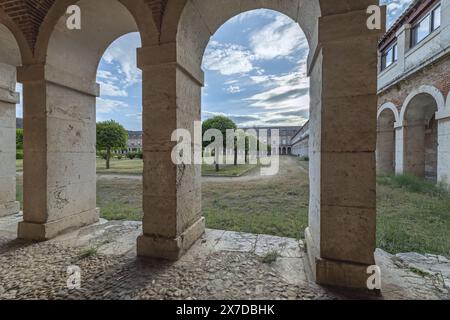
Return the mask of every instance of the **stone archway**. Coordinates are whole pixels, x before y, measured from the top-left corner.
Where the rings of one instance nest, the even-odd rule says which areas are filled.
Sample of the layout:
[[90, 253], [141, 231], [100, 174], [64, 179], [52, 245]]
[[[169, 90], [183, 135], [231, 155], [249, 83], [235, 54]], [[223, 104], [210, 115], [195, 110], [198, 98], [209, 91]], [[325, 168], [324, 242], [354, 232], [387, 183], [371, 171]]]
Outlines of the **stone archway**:
[[404, 173], [413, 175], [419, 177], [437, 181], [438, 169], [438, 124], [436, 118], [436, 114], [439, 109], [438, 103], [432, 95], [426, 92], [423, 92], [415, 94], [411, 94], [405, 101], [402, 111], [403, 118], [404, 156], [403, 162], [404, 164]]
[[[99, 218], [96, 202], [96, 98], [99, 94], [99, 86], [96, 82], [96, 77], [98, 64], [106, 48], [115, 40], [125, 34], [139, 30], [138, 24], [132, 13], [144, 5], [139, 1], [99, 0], [95, 1], [83, 0], [79, 1], [59, 1], [52, 7], [37, 39], [33, 64], [23, 66], [19, 71], [19, 78], [23, 85], [25, 102], [24, 109], [25, 144], [27, 149], [24, 161], [24, 189], [26, 193], [24, 200], [24, 220], [19, 224], [18, 237], [31, 240], [44, 240], [52, 238], [62, 232], [96, 222]], [[76, 4], [82, 9], [82, 30], [69, 30], [66, 26], [65, 12], [69, 4]], [[143, 31], [143, 40], [150, 41]]]
[[[18, 213], [20, 210], [20, 206], [16, 199], [16, 104], [19, 103], [20, 96], [16, 91], [16, 68], [22, 64], [21, 51], [15, 37], [6, 25], [0, 24], [0, 127], [0, 205], [0, 217]], [[0, 23], [4, 21], [0, 19]]]
[[[374, 264], [375, 238], [375, 163], [377, 98], [376, 94], [377, 72], [376, 42], [383, 30], [371, 31], [366, 28], [367, 8], [378, 1], [346, 1], [262, 0], [241, 1], [237, 0], [169, 0], [161, 24], [160, 45], [144, 47], [139, 51], [139, 61], [145, 78], [152, 77], [159, 81], [144, 83], [144, 129], [152, 133], [145, 141], [144, 155], [149, 160], [144, 167], [144, 188], [154, 191], [144, 196], [144, 205], [154, 210], [145, 210], [144, 235], [138, 239], [138, 255], [178, 259], [204, 232], [204, 220], [201, 213], [201, 197], [200, 171], [196, 165], [175, 166], [170, 160], [173, 143], [170, 139], [172, 132], [179, 127], [189, 130], [194, 137], [194, 121], [200, 119], [200, 94], [203, 83], [203, 73], [200, 67], [204, 51], [211, 35], [226, 21], [237, 14], [253, 9], [265, 8], [281, 12], [299, 22], [307, 38], [311, 49], [308, 63], [311, 80], [311, 192], [309, 222], [306, 237], [309, 258], [314, 275], [319, 283], [362, 288], [366, 287], [367, 267]], [[166, 176], [164, 183], [155, 183], [155, 177]], [[342, 63], [336, 64], [336, 58]]]
[[377, 140], [377, 171], [381, 173], [394, 173], [396, 165], [395, 159], [396, 149], [396, 141], [395, 126], [399, 119], [398, 112], [394, 104], [388, 103], [381, 107], [378, 113]]
[[[24, 55], [24, 65], [19, 71], [19, 80], [24, 84], [26, 137], [24, 222], [19, 225], [19, 237], [35, 240], [48, 239], [66, 230], [79, 227], [96, 221], [94, 186], [94, 127], [93, 114], [98, 87], [95, 82], [97, 64], [105, 48], [117, 37], [131, 31], [140, 30], [143, 46], [138, 52], [138, 63], [143, 72], [144, 182], [144, 211], [143, 234], [138, 240], [137, 255], [161, 258], [178, 259], [203, 234], [205, 226], [201, 211], [201, 186], [199, 166], [187, 163], [179, 166], [172, 163], [171, 152], [175, 142], [171, 141], [173, 130], [182, 128], [194, 133], [194, 121], [200, 119], [200, 94], [203, 83], [203, 73], [200, 67], [204, 51], [211, 35], [226, 21], [237, 14], [254, 9], [265, 8], [281, 12], [299, 23], [309, 41], [308, 73], [311, 79], [310, 162], [310, 196], [309, 227], [305, 233], [309, 259], [313, 273], [319, 283], [349, 287], [366, 288], [367, 267], [374, 264], [375, 236], [375, 166], [377, 91], [377, 41], [384, 30], [368, 30], [366, 22], [368, 18], [367, 6], [379, 4], [376, 0], [349, 0], [345, 1], [323, 0], [178, 0], [156, 1], [136, 0], [59, 0], [45, 2], [38, 19], [29, 21], [31, 33], [17, 38], [20, 46], [25, 42], [32, 54]], [[84, 13], [84, 26], [80, 32], [66, 33], [63, 16], [69, 4], [80, 4]]]

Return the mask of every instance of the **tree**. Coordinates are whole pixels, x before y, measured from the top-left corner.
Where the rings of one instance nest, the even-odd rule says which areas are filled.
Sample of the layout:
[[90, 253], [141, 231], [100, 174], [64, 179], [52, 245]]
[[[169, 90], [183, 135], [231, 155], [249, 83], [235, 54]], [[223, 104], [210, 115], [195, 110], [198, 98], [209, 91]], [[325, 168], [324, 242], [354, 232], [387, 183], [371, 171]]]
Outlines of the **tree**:
[[115, 149], [121, 149], [126, 147], [128, 139], [128, 133], [123, 126], [113, 120], [97, 123], [97, 149], [101, 151], [106, 151], [106, 168], [110, 170], [111, 151]]
[[[215, 117], [207, 120], [203, 122], [202, 127], [202, 136], [204, 136], [207, 131], [211, 129], [214, 129], [218, 130], [222, 133], [224, 146], [223, 146], [225, 151], [226, 149], [226, 134], [227, 130], [236, 130], [237, 126], [231, 119], [224, 116], [217, 116]], [[219, 165], [217, 161], [215, 161], [215, 165], [217, 173], [220, 170]], [[209, 142], [203, 142], [203, 148], [206, 148], [209, 144]]]
[[16, 129], [16, 149], [19, 150], [23, 150], [23, 144], [24, 138], [23, 129]]

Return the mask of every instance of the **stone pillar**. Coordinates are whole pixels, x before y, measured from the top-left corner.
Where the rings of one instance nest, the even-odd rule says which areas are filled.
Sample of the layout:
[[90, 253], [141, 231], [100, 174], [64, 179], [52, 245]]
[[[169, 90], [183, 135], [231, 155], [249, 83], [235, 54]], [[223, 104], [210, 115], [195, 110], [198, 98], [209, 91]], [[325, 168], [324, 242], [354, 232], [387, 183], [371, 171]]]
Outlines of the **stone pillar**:
[[18, 213], [20, 210], [20, 204], [16, 200], [16, 105], [19, 101], [19, 94], [15, 92], [16, 74], [16, 67], [4, 64], [0, 64], [0, 165], [0, 217]]
[[393, 173], [395, 169], [395, 131], [394, 127], [390, 128], [382, 128], [378, 129], [377, 134], [377, 152], [376, 150], [377, 160], [376, 162], [377, 166], [377, 171], [381, 173]]
[[403, 124], [396, 124], [395, 127], [395, 174], [400, 175], [404, 173], [404, 131]]
[[63, 232], [97, 222], [99, 218], [96, 206], [96, 134], [95, 101], [99, 91], [98, 85], [85, 79], [80, 79], [73, 75], [42, 65], [32, 65], [19, 68], [19, 79], [23, 84], [24, 106], [24, 142], [25, 146], [24, 173], [24, 221], [19, 224], [18, 237], [23, 239], [41, 241], [52, 238]]
[[310, 162], [311, 197], [310, 202], [309, 226], [305, 234], [309, 259], [316, 281], [320, 284], [367, 289], [367, 268], [375, 264], [374, 253], [376, 246], [376, 169], [375, 160], [377, 113], [377, 41], [384, 30], [374, 31], [368, 30], [366, 23], [368, 16], [364, 10], [319, 18], [318, 27], [317, 46], [312, 48], [309, 63], [309, 72], [311, 77]]
[[450, 110], [447, 109], [443, 112], [437, 113], [436, 118], [438, 122], [438, 162], [437, 174], [438, 182], [450, 184]]
[[404, 166], [404, 174], [412, 175], [423, 178], [425, 177], [425, 124], [424, 120], [414, 121], [415, 122], [405, 120], [403, 129], [404, 131], [404, 160], [403, 158]]
[[[203, 74], [201, 70], [191, 71], [178, 63], [175, 42], [159, 46], [141, 48], [138, 52], [138, 65], [143, 71], [143, 142], [144, 170], [143, 207], [144, 211], [143, 228], [143, 235], [138, 238], [137, 249], [138, 256], [176, 260], [204, 233], [205, 225], [201, 212], [201, 166], [188, 163], [176, 165], [172, 162], [171, 155], [176, 142], [171, 141], [172, 132], [177, 129], [185, 129], [191, 133], [193, 146], [201, 148], [201, 141], [194, 141], [194, 121], [200, 121], [201, 93], [201, 88], [203, 84]], [[197, 139], [201, 137], [201, 132], [197, 133]]]

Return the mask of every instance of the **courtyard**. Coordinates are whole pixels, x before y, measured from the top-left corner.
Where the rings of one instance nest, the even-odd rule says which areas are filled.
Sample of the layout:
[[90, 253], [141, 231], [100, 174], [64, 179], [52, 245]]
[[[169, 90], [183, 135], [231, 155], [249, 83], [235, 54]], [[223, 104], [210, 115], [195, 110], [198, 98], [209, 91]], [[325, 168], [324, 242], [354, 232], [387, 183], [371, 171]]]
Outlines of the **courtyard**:
[[[202, 208], [208, 228], [303, 239], [304, 235], [298, 230], [304, 230], [308, 223], [309, 189], [308, 162], [295, 157], [281, 157], [280, 174], [270, 177], [260, 177], [258, 167], [249, 170], [248, 166], [239, 166], [234, 170], [244, 172], [242, 177], [221, 177], [224, 171], [217, 176], [203, 176]], [[434, 254], [450, 257], [450, 239], [447, 234], [450, 229], [450, 195], [445, 188], [422, 179], [404, 176], [379, 175], [377, 179], [377, 247], [392, 253], [412, 252]], [[97, 192], [101, 217], [108, 220], [141, 221], [143, 216], [142, 207], [142, 160], [116, 160], [112, 162], [112, 168], [108, 171], [103, 168], [104, 162], [99, 160], [97, 168], [98, 175]], [[21, 176], [18, 172], [17, 198], [22, 202]]]
[[[136, 259], [135, 239], [141, 231], [142, 210], [141, 206], [142, 184], [140, 176], [134, 174], [140, 160], [129, 161], [123, 160], [121, 173], [99, 174], [97, 189], [102, 219], [100, 223], [58, 237], [48, 242], [32, 244], [15, 240], [16, 227], [21, 215], [0, 219], [0, 298], [13, 299], [271, 299], [308, 299], [382, 298], [318, 286], [312, 279], [307, 265], [303, 235], [296, 231], [306, 228], [307, 220], [308, 198], [308, 162], [288, 156], [281, 158], [279, 175], [271, 177], [261, 177], [256, 169], [240, 177], [203, 177], [203, 209], [208, 230], [187, 255], [176, 263]], [[446, 232], [450, 227], [450, 196], [436, 187], [432, 188], [426, 182], [382, 176], [378, 180], [378, 246], [376, 260], [383, 273], [383, 299], [449, 299], [450, 275], [450, 246]], [[67, 266], [76, 265], [82, 270], [82, 287], [79, 291], [66, 289]]]

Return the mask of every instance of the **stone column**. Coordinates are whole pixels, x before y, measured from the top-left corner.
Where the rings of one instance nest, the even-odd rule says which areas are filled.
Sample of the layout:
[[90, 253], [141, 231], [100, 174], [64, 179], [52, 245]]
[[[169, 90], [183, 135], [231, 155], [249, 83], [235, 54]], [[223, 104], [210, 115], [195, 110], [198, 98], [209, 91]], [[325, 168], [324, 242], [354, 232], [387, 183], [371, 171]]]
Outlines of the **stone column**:
[[395, 174], [400, 175], [404, 173], [404, 131], [403, 124], [396, 124], [395, 127]]
[[377, 152], [376, 150], [377, 160], [376, 162], [377, 166], [377, 171], [381, 173], [393, 173], [395, 165], [395, 131], [394, 127], [390, 128], [382, 128], [378, 129], [377, 134]]
[[15, 92], [16, 74], [16, 67], [4, 64], [0, 64], [0, 165], [0, 217], [18, 213], [20, 210], [20, 204], [16, 200], [16, 105], [19, 101], [19, 94]]
[[317, 40], [317, 45], [312, 48], [309, 63], [309, 72], [311, 77], [310, 162], [311, 197], [310, 202], [309, 227], [305, 234], [309, 259], [316, 280], [319, 284], [367, 289], [367, 268], [375, 263], [374, 256], [376, 245], [376, 167], [375, 162], [377, 111], [377, 41], [383, 30], [373, 31], [368, 30], [366, 23], [368, 16], [364, 10], [319, 18]]
[[[144, 211], [143, 228], [143, 235], [138, 238], [137, 249], [138, 256], [176, 260], [204, 233], [205, 224], [201, 212], [201, 166], [190, 163], [180, 164], [173, 164], [171, 156], [176, 142], [171, 141], [172, 132], [177, 129], [185, 129], [191, 133], [193, 146], [201, 147], [201, 141], [194, 141], [194, 121], [200, 121], [201, 93], [201, 88], [203, 84], [203, 74], [200, 70], [192, 71], [177, 63], [176, 43], [170, 43], [159, 46], [141, 48], [138, 52], [138, 65], [143, 71], [143, 144], [144, 168], [143, 207]], [[201, 131], [197, 136], [197, 140], [201, 137]]]
[[24, 175], [24, 221], [19, 224], [18, 238], [41, 241], [52, 238], [65, 231], [77, 228], [97, 222], [99, 218], [96, 206], [96, 137], [95, 100], [99, 90], [98, 85], [88, 79], [80, 79], [73, 75], [40, 64], [22, 67], [19, 71], [19, 79], [23, 84], [24, 106], [24, 142], [25, 146]]
[[406, 121], [405, 119], [403, 128], [404, 136], [404, 145], [403, 149], [404, 155], [403, 162], [404, 174], [412, 175], [423, 178], [425, 177], [425, 120], [411, 121]]
[[438, 112], [436, 115], [436, 119], [438, 122], [438, 166], [437, 171], [438, 177], [438, 182], [450, 184], [450, 109], [444, 109], [444, 111]]

